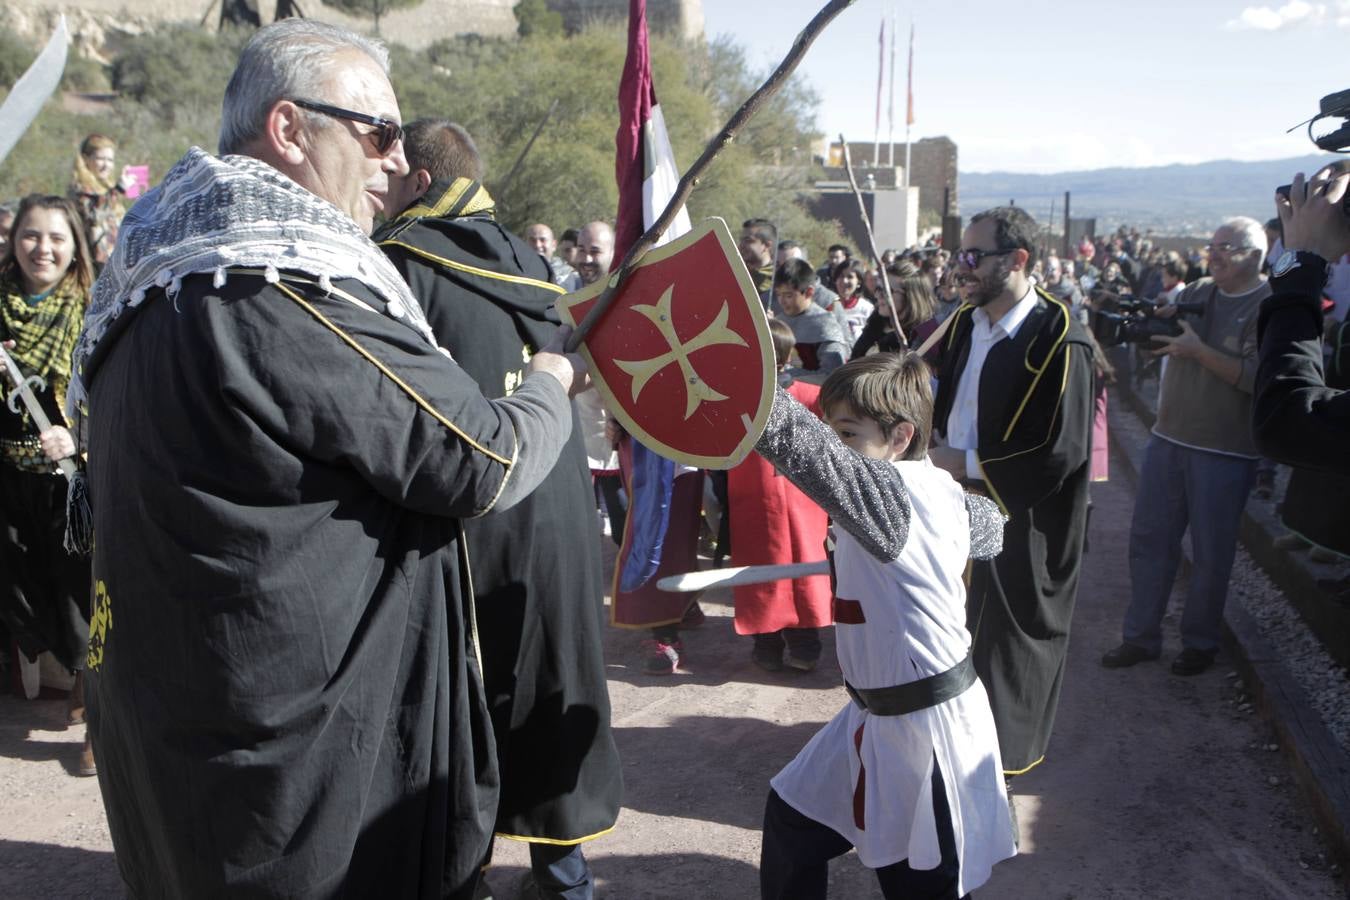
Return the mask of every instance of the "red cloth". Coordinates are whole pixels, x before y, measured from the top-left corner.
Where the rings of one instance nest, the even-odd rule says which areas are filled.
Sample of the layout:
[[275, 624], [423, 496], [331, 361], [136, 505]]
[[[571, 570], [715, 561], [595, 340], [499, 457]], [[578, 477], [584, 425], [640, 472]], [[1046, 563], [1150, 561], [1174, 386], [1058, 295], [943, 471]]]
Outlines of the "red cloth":
[[[825, 559], [826, 513], [758, 454], [754, 453], [728, 473], [728, 491], [732, 560], [735, 566], [784, 564]], [[738, 634], [773, 633], [785, 628], [823, 627], [832, 624], [832, 594], [828, 574], [734, 588], [735, 628]], [[820, 417], [819, 386], [795, 381], [786, 390]]]
[[[614, 260], [621, 260], [651, 224], [644, 218], [643, 185], [645, 177], [643, 130], [657, 104], [652, 75], [646, 16], [646, 0], [630, 0], [628, 50], [619, 87], [620, 124], [616, 134], [616, 180], [619, 190], [619, 203], [615, 225]], [[664, 206], [665, 198], [658, 201]]]
[[[698, 532], [701, 524], [703, 472], [694, 471], [676, 475], [672, 488], [668, 525], [662, 546], [660, 563], [656, 573], [636, 591], [626, 592], [619, 591], [620, 566], [616, 564], [612, 585], [611, 624], [629, 628], [648, 628], [680, 622], [686, 610], [698, 598], [696, 593], [662, 591], [656, 583], [665, 576], [698, 571]], [[620, 466], [626, 491], [632, 498], [631, 479], [632, 440], [626, 437], [619, 445]], [[634, 515], [631, 507], [626, 522], [623, 544], [619, 551], [618, 560], [626, 559]]]

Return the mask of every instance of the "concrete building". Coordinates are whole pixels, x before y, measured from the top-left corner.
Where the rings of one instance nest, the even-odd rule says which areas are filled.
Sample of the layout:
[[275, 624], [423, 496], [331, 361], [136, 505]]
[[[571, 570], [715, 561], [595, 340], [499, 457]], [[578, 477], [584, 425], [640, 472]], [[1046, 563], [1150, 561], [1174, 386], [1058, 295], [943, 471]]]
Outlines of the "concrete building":
[[[958, 194], [958, 146], [946, 135], [921, 139], [911, 143], [911, 170], [910, 185], [919, 189], [919, 214], [941, 216], [946, 213], [955, 214], [959, 211]], [[878, 186], [889, 187], [902, 182], [906, 147], [902, 142], [891, 145], [883, 143], [877, 149], [881, 167], [874, 171]], [[861, 180], [863, 168], [872, 166], [875, 145], [870, 142], [856, 142], [849, 141], [851, 160]], [[824, 160], [831, 181], [835, 176], [834, 169], [838, 169], [838, 177], [842, 178], [842, 151], [836, 142], [829, 145]]]
[[[874, 146], [871, 142], [849, 143], [850, 158], [873, 228], [879, 251], [889, 248], [901, 249], [918, 244], [921, 220], [926, 226], [943, 228], [943, 215], [956, 215], [958, 211], [957, 145], [946, 136], [913, 141], [910, 154], [912, 171], [908, 191], [904, 186], [904, 144]], [[824, 178], [817, 182], [809, 203], [812, 214], [820, 218], [838, 220], [861, 253], [867, 253], [866, 233], [847, 179], [841, 146], [838, 142], [820, 146], [817, 156], [825, 168]]]

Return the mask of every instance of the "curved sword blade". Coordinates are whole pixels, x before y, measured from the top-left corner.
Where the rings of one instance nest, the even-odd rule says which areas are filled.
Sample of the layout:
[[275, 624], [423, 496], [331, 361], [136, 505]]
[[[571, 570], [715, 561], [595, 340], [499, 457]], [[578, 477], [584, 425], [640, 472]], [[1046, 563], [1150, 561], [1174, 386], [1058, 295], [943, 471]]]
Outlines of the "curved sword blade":
[[65, 17], [61, 15], [56, 29], [43, 50], [13, 87], [0, 108], [0, 163], [4, 160], [34, 120], [47, 100], [55, 91], [59, 85], [65, 65], [69, 40]]

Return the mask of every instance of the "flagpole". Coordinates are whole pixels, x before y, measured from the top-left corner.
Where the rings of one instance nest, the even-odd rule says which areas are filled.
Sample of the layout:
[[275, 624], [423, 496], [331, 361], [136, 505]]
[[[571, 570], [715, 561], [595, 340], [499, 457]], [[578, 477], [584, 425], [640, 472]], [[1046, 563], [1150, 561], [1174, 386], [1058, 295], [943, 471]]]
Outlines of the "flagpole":
[[887, 164], [892, 169], [894, 165], [894, 130], [895, 108], [895, 78], [896, 52], [897, 15], [893, 8], [892, 15], [891, 42], [890, 49], [889, 94], [888, 127], [888, 145]]
[[573, 331], [566, 344], [566, 352], [574, 352], [611, 306], [624, 280], [667, 230], [708, 168], [727, 144], [731, 143], [744, 125], [782, 88], [816, 38], [833, 19], [852, 4], [855, 0], [830, 0], [815, 16], [797, 37], [792, 47], [778, 67], [756, 91], [731, 117], [705, 149], [700, 157], [682, 176], [667, 206], [655, 222], [628, 251], [619, 268], [608, 280], [607, 285], [591, 309]]
[[874, 153], [872, 166], [876, 168], [879, 164], [879, 142], [883, 84], [885, 69], [885, 16], [883, 12], [881, 20], [878, 42], [879, 47], [877, 87], [874, 126], [874, 139], [873, 143]]
[[910, 171], [911, 167], [911, 127], [914, 119], [913, 110], [913, 92], [912, 88], [913, 74], [914, 25], [911, 17], [911, 30], [909, 50], [907, 85], [907, 112], [906, 117], [904, 186], [906, 190], [910, 187], [911, 179]]

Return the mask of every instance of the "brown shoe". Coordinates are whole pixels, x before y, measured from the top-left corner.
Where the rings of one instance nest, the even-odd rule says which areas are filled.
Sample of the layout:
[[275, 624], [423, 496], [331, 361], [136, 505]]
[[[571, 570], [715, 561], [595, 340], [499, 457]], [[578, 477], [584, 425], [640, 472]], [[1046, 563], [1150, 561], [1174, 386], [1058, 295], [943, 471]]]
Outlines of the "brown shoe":
[[76, 672], [74, 683], [69, 694], [67, 714], [67, 721], [69, 725], [85, 724], [85, 705], [83, 695], [83, 670]]
[[78, 771], [79, 776], [89, 777], [97, 775], [97, 768], [91, 741], [87, 733], [81, 754]]

